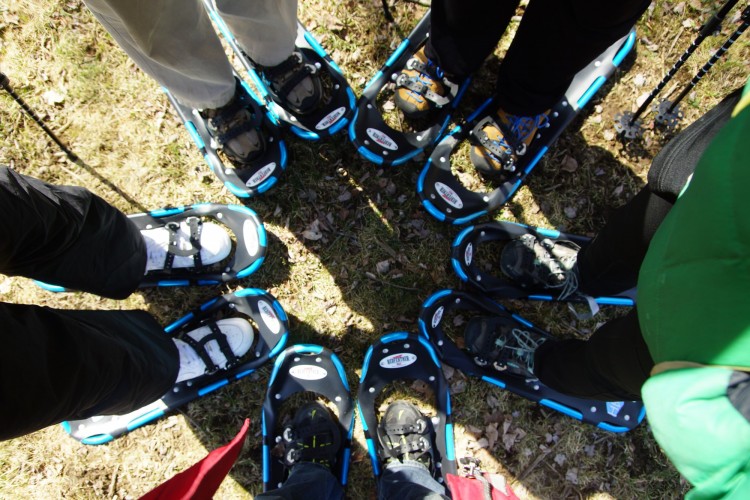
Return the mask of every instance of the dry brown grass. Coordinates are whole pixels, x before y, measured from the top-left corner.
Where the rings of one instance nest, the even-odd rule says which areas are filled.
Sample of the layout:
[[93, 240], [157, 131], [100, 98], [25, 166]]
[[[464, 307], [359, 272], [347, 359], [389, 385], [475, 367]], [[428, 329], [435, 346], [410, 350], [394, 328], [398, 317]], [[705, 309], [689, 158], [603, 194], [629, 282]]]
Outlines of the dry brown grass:
[[[120, 303], [83, 294], [54, 295], [40, 290], [26, 279], [0, 277], [0, 300], [62, 308], [145, 309], [166, 324], [209, 298], [243, 286], [263, 287], [276, 296], [292, 318], [292, 342], [314, 342], [334, 348], [346, 365], [353, 393], [365, 349], [381, 334], [398, 330], [414, 331], [421, 302], [435, 290], [459, 286], [448, 263], [451, 242], [458, 229], [438, 223], [420, 208], [414, 189], [420, 165], [413, 163], [383, 172], [359, 157], [343, 135], [327, 141], [307, 143], [292, 139], [289, 172], [277, 188], [250, 204], [265, 222], [271, 238], [268, 258], [259, 272], [237, 284], [199, 289], [143, 291]], [[0, 109], [0, 162], [47, 181], [85, 186], [127, 213], [200, 201], [236, 203], [202, 161], [157, 85], [135, 67], [77, 0], [21, 0], [0, 6], [0, 65], [14, 87], [86, 163], [71, 164], [5, 94]], [[178, 413], [98, 448], [79, 445], [56, 426], [0, 444], [0, 498], [127, 498], [139, 496], [230, 439], [246, 416], [253, 420], [253, 430], [246, 449], [217, 496], [221, 498], [246, 498], [260, 490], [259, 412], [268, 373], [266, 368], [253, 377], [194, 403]], [[454, 398], [458, 453], [477, 454], [488, 469], [505, 472], [523, 498], [675, 498], [686, 488], [650, 436], [647, 423], [625, 436], [605, 433], [470, 378], [457, 386]], [[693, 39], [696, 30], [719, 2], [657, 2], [638, 25], [640, 40], [632, 67], [606, 86], [607, 94], [560, 139], [515, 198], [494, 217], [591, 235], [601, 226], [610, 208], [621, 205], [643, 185], [647, 168], [662, 139], [650, 130], [646, 135], [645, 156], [632, 159], [610, 135], [613, 114], [634, 107], [637, 98], [652, 88]], [[301, 17], [340, 64], [357, 94], [426, 8], [411, 2], [398, 2], [393, 10], [400, 32], [385, 21], [378, 1], [314, 0], [301, 2]], [[747, 79], [750, 52], [745, 35], [684, 102], [687, 125]], [[575, 324], [561, 306], [513, 304], [532, 320], [562, 336], [595, 328], [597, 324]], [[370, 498], [375, 487], [358, 426], [348, 494], [353, 498]], [[727, 21], [721, 36], [708, 39], [673, 82], [681, 88], [735, 27]], [[326, 221], [323, 240], [308, 241], [301, 234], [316, 220]], [[479, 77], [488, 81], [466, 98], [466, 111], [481, 100], [492, 74], [487, 69]], [[493, 432], [488, 427], [498, 429], [501, 439], [489, 450], [476, 447], [481, 437]], [[570, 156], [579, 165], [574, 173], [558, 168]], [[376, 264], [388, 260], [390, 272], [378, 276]], [[577, 211], [573, 218], [564, 213], [571, 207]], [[344, 191], [352, 197], [340, 202]]]

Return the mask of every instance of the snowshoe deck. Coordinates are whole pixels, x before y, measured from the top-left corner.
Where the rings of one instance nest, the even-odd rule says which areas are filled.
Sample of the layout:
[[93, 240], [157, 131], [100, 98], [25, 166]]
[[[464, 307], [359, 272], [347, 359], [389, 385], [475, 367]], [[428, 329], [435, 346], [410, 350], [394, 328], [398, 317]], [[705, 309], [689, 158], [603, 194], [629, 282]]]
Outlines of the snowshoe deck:
[[[520, 286], [504, 276], [499, 267], [499, 254], [494, 256], [494, 264], [491, 272], [484, 270], [476, 258], [481, 244], [500, 242], [506, 242], [526, 234], [532, 234], [540, 239], [563, 240], [570, 241], [583, 248], [590, 243], [591, 238], [559, 232], [555, 230], [540, 228], [504, 221], [499, 221], [468, 227], [459, 233], [452, 245], [451, 263], [456, 274], [463, 281], [490, 296], [498, 298], [549, 301], [558, 300], [553, 290], [534, 290]], [[633, 288], [608, 296], [593, 297], [598, 305], [634, 306], [637, 289]], [[579, 294], [574, 294], [565, 299], [571, 301], [586, 302], [585, 298]]]
[[384, 464], [378, 454], [376, 445], [378, 422], [376, 399], [384, 387], [392, 382], [402, 380], [421, 380], [433, 389], [437, 423], [433, 418], [435, 433], [434, 447], [436, 464], [435, 471], [436, 478], [441, 484], [446, 473], [456, 474], [453, 428], [449, 390], [442, 371], [440, 362], [434, 349], [427, 340], [416, 334], [398, 332], [385, 335], [369, 348], [365, 356], [358, 392], [358, 409], [375, 477], [380, 477]]
[[351, 442], [354, 424], [354, 406], [344, 368], [337, 356], [326, 348], [315, 345], [293, 345], [282, 352], [275, 361], [263, 407], [262, 422], [263, 444], [263, 476], [264, 492], [280, 487], [286, 478], [288, 471], [280, 459], [272, 457], [272, 450], [280, 440], [278, 425], [281, 406], [293, 394], [301, 392], [310, 392], [323, 396], [336, 406], [338, 414], [336, 415], [342, 436], [342, 444], [333, 472], [339, 479], [343, 487], [346, 485], [351, 451]]
[[477, 141], [472, 132], [476, 125], [486, 117], [494, 115], [498, 107], [491, 97], [486, 101], [462, 124], [456, 127], [438, 143], [420, 174], [417, 184], [417, 191], [426, 210], [437, 219], [457, 225], [465, 224], [477, 218], [495, 211], [510, 199], [547, 151], [620, 64], [635, 44], [635, 31], [631, 32], [616, 42], [576, 75], [562, 99], [553, 107], [549, 115], [549, 127], [540, 129], [525, 154], [518, 158], [511, 170], [503, 170], [498, 187], [489, 193], [472, 191], [464, 186], [452, 171], [451, 156], [461, 143], [468, 139], [473, 146]]
[[[141, 230], [159, 228], [171, 223], [179, 223], [192, 217], [205, 218], [223, 225], [234, 234], [234, 252], [222, 266], [210, 265], [199, 268], [173, 268], [169, 270], [155, 270], [145, 274], [139, 288], [202, 285], [213, 285], [244, 278], [254, 273], [264, 262], [267, 249], [267, 235], [262, 222], [254, 211], [244, 206], [203, 203], [182, 207], [168, 208], [127, 216]], [[35, 280], [36, 284], [49, 291], [58, 292], [68, 291], [64, 287]]]
[[429, 35], [430, 23], [430, 11], [428, 11], [413, 30], [367, 84], [357, 104], [356, 114], [349, 127], [349, 137], [361, 156], [377, 165], [400, 165], [416, 157], [439, 140], [450, 122], [450, 118], [469, 84], [468, 79], [460, 85], [450, 104], [438, 111], [434, 120], [436, 124], [424, 130], [416, 132], [402, 132], [387, 125], [378, 109], [377, 98], [385, 86], [393, 81], [396, 75], [405, 68], [406, 63], [426, 42]]
[[234, 36], [214, 8], [212, 0], [204, 0], [204, 4], [224, 38], [248, 74], [251, 81], [260, 93], [265, 105], [282, 123], [286, 124], [295, 135], [307, 140], [314, 140], [333, 135], [345, 128], [354, 113], [356, 98], [342, 71], [312, 34], [299, 22], [295, 46], [315, 65], [324, 86], [324, 101], [314, 110], [303, 114], [286, 110], [273, 100], [269, 89], [258, 73], [254, 65], [237, 43]]
[[485, 297], [451, 290], [443, 290], [435, 293], [426, 300], [420, 313], [419, 324], [421, 334], [435, 345], [438, 355], [443, 362], [468, 374], [581, 421], [611, 432], [620, 433], [632, 430], [643, 420], [646, 412], [641, 402], [629, 401], [601, 401], [584, 399], [562, 394], [544, 385], [537, 379], [527, 379], [495, 370], [491, 365], [479, 367], [465, 350], [461, 349], [443, 328], [443, 319], [455, 310], [475, 312], [485, 316], [506, 318], [516, 323], [524, 330], [549, 338], [550, 334], [523, 318], [510, 312], [502, 306]]
[[118, 415], [96, 416], [88, 419], [62, 422], [64, 429], [74, 438], [85, 444], [94, 445], [106, 443], [122, 435], [157, 419], [169, 412], [210, 393], [230, 383], [241, 379], [251, 374], [264, 365], [284, 348], [289, 330], [287, 315], [276, 299], [263, 290], [248, 288], [215, 298], [165, 328], [165, 333], [174, 338], [199, 327], [203, 323], [221, 315], [250, 318], [256, 330], [256, 340], [245, 360], [230, 368], [178, 383], [160, 399], [128, 414]]

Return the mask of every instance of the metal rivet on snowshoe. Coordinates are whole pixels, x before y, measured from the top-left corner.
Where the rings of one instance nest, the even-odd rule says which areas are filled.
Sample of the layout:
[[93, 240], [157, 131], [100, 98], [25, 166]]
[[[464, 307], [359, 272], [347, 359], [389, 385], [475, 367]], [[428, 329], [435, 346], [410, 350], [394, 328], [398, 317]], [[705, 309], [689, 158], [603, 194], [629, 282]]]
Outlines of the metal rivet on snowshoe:
[[342, 400], [341, 396], [337, 396], [333, 399], [337, 402], [340, 402]]
[[484, 203], [489, 202], [489, 198], [488, 196], [484, 196], [483, 199], [483, 201], [486, 202]]
[[430, 382], [431, 382], [435, 381], [435, 377], [433, 376], [431, 376], [428, 378]]
[[375, 392], [375, 388], [373, 387], [371, 387], [367, 390], [371, 393], [374, 393]]
[[479, 275], [477, 275], [476, 278], [477, 281], [481, 281], [482, 277]]
[[383, 354], [387, 354], [389, 351], [389, 349], [385, 348], [382, 350]]
[[322, 358], [318, 357], [314, 360], [318, 363], [320, 363], [322, 360]]
[[598, 67], [601, 65], [601, 61], [597, 60], [597, 62], [596, 60], [594, 64], [597, 68]]
[[295, 361], [293, 362], [299, 362], [301, 358], [297, 357], [296, 356], [293, 360]]
[[403, 347], [406, 349], [409, 349], [410, 348], [410, 344], [406, 343], [405, 343]]
[[597, 408], [592, 406], [590, 409], [591, 412], [594, 413], [597, 411]]
[[281, 394], [275, 394], [275, 399], [281, 399]]
[[629, 421], [630, 419], [630, 415], [624, 415], [624, 420]]
[[444, 342], [445, 341], [439, 340], [437, 344], [439, 345], [437, 346], [443, 346]]

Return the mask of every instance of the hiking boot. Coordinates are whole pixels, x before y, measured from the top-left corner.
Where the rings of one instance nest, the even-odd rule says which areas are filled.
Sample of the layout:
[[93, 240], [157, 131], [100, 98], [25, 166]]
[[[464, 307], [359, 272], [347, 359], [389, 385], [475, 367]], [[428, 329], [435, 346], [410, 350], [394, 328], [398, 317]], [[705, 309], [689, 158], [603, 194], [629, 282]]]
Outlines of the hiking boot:
[[319, 402], [311, 402], [301, 407], [295, 414], [291, 424], [284, 429], [282, 435], [284, 450], [283, 462], [288, 468], [303, 462], [315, 463], [331, 469], [335, 466], [342, 443], [341, 431], [338, 424], [326, 406]]
[[465, 345], [476, 365], [484, 367], [490, 365], [497, 371], [510, 373], [524, 378], [533, 380], [537, 378], [534, 374], [534, 354], [536, 350], [546, 339], [540, 336], [521, 329], [518, 323], [508, 318], [498, 317], [476, 317], [469, 321], [465, 331]]
[[517, 158], [524, 155], [540, 129], [549, 127], [548, 115], [549, 111], [535, 116], [516, 116], [499, 109], [495, 116], [489, 116], [480, 121], [474, 129], [473, 134], [480, 143], [471, 148], [470, 159], [480, 173], [490, 178], [496, 177], [505, 170], [514, 171]]
[[233, 163], [241, 165], [247, 164], [260, 156], [265, 151], [265, 139], [260, 129], [261, 117], [252, 112], [251, 98], [242, 87], [240, 81], [235, 78], [236, 82], [235, 94], [226, 105], [215, 109], [204, 109], [199, 112], [201, 117], [206, 120], [207, 129], [213, 140], [215, 149], [221, 148], [224, 153]]
[[424, 46], [407, 61], [404, 69], [396, 78], [397, 89], [394, 98], [396, 104], [402, 111], [407, 118], [414, 119], [423, 117], [433, 111], [442, 108], [450, 103], [457, 86], [445, 78], [441, 69], [431, 60], [426, 56]]
[[323, 92], [317, 66], [310, 61], [302, 51], [295, 50], [286, 60], [275, 66], [268, 66], [256, 65], [263, 80], [270, 90], [274, 101], [286, 110], [299, 114], [306, 114], [316, 109], [322, 100]]
[[578, 292], [579, 278], [577, 264], [577, 258], [580, 247], [571, 241], [563, 240], [540, 239], [532, 234], [525, 234], [520, 237], [509, 242], [502, 250], [500, 258], [501, 269], [505, 275], [521, 287], [544, 290], [559, 290], [558, 299], [563, 300]]
[[380, 446], [379, 451], [382, 459], [387, 462], [397, 461], [402, 462], [407, 460], [419, 462], [432, 472], [434, 471], [434, 453], [432, 443], [433, 427], [429, 418], [425, 417], [415, 405], [405, 401], [395, 401], [389, 405], [378, 425], [377, 434]]

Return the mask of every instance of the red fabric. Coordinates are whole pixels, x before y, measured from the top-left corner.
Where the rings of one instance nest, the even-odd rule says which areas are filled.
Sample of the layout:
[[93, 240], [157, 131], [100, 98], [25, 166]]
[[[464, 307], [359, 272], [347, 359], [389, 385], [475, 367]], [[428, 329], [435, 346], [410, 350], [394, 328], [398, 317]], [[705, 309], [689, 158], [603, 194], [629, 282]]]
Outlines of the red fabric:
[[140, 500], [205, 499], [212, 498], [221, 483], [239, 456], [250, 425], [250, 420], [246, 418], [242, 428], [229, 444], [212, 451], [202, 460], [158, 486], [143, 496]]
[[[475, 478], [464, 477], [451, 474], [446, 474], [446, 482], [451, 494], [452, 500], [475, 500], [484, 499], [484, 487], [482, 482]], [[505, 483], [505, 492], [495, 487], [491, 489], [492, 500], [520, 500], [511, 488], [509, 484]], [[485, 478], [492, 483], [492, 476], [498, 476], [494, 474], [483, 473]]]

